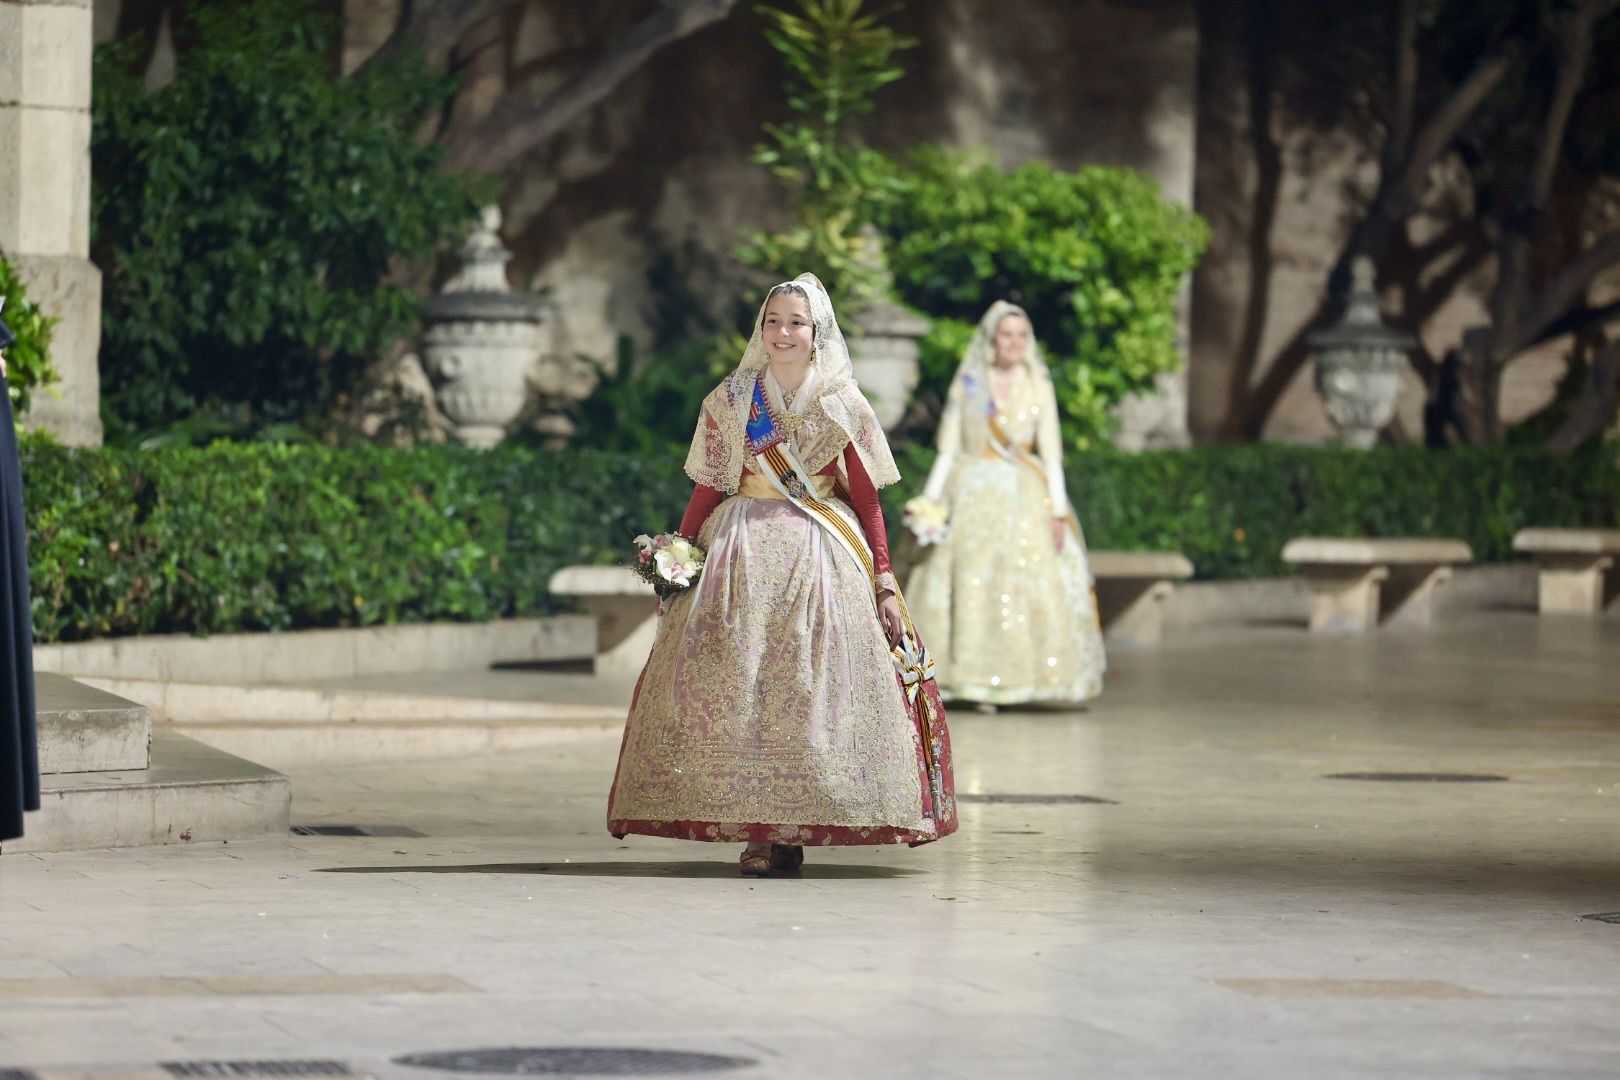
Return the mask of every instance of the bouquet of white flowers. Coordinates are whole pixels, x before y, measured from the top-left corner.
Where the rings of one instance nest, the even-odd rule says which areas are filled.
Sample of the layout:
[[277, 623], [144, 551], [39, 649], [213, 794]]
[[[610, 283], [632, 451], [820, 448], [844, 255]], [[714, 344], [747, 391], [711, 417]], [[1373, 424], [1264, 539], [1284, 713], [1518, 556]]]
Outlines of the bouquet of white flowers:
[[654, 535], [641, 534], [633, 538], [639, 549], [636, 561], [632, 567], [639, 577], [653, 585], [656, 594], [662, 600], [691, 587], [697, 580], [704, 566], [705, 554], [696, 544], [677, 534], [662, 533]]
[[904, 503], [904, 523], [923, 547], [941, 543], [949, 534], [949, 511], [947, 507], [924, 496], [917, 496]]

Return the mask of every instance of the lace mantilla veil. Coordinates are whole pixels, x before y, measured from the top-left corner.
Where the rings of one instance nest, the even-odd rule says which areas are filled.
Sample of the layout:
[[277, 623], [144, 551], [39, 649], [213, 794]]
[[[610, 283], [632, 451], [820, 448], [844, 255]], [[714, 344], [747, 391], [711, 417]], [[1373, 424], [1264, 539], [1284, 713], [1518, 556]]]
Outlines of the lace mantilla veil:
[[[800, 458], [811, 472], [819, 471], [838, 456], [846, 443], [852, 445], [875, 486], [883, 487], [901, 479], [883, 430], [854, 376], [848, 349], [824, 285], [808, 272], [784, 284], [807, 299], [814, 333], [812, 400], [795, 404], [795, 411], [803, 410], [805, 434], [794, 441]], [[730, 494], [736, 491], [743, 470], [753, 464], [745, 446], [744, 430], [752, 403], [754, 384], [770, 363], [762, 338], [762, 322], [770, 295], [783, 285], [768, 291], [754, 323], [753, 332], [736, 370], [706, 397], [684, 470], [693, 481]]]
[[1022, 307], [999, 299], [989, 307], [981, 319], [953, 379], [953, 390], [968, 395], [976, 382], [977, 392], [971, 395], [977, 400], [988, 401], [988, 371], [995, 358], [995, 336], [1001, 320], [1013, 314], [1023, 318], [1031, 331], [1022, 363], [1029, 375], [1039, 380], [1050, 380], [1050, 374], [1035, 340], [1033, 322]]

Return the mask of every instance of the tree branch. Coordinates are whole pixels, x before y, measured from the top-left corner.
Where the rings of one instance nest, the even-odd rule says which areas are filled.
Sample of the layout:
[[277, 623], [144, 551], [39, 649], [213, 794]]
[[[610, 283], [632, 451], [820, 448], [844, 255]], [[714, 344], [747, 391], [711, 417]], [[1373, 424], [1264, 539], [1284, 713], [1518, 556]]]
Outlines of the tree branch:
[[1588, 306], [1574, 310], [1548, 324], [1536, 338], [1528, 344], [1527, 348], [1535, 348], [1566, 334], [1578, 334], [1588, 329], [1601, 326], [1620, 316], [1620, 299], [1596, 307]]
[[1509, 74], [1518, 56], [1518, 46], [1511, 46], [1482, 60], [1463, 83], [1435, 112], [1417, 135], [1405, 165], [1387, 197], [1393, 211], [1403, 218], [1415, 206], [1428, 173], [1441, 158], [1462, 127]]
[[1551, 281], [1535, 303], [1514, 322], [1516, 333], [1502, 334], [1494, 344], [1493, 354], [1504, 361], [1522, 351], [1539, 338], [1553, 324], [1571, 312], [1582, 299], [1595, 278], [1620, 261], [1620, 228], [1603, 235], [1578, 258], [1566, 265]]
[[739, 0], [664, 0], [659, 10], [635, 25], [592, 65], [575, 74], [543, 97], [510, 90], [496, 107], [471, 130], [451, 134], [447, 141], [454, 161], [489, 172], [499, 172], [513, 164], [605, 98], [661, 48], [727, 16]]
[[[1530, 287], [1530, 229], [1534, 218], [1546, 204], [1563, 147], [1570, 117], [1589, 65], [1594, 23], [1616, 0], [1587, 0], [1565, 19], [1560, 38], [1561, 61], [1525, 188], [1504, 226], [1498, 257], [1498, 279], [1489, 302], [1495, 331], [1500, 341], [1511, 343], [1539, 334], [1539, 329], [1521, 328], [1517, 324], [1527, 305], [1526, 294]], [[1498, 363], [1504, 363], [1518, 348], [1504, 354], [1499, 346], [1491, 350]]]
[[1400, 164], [1409, 150], [1414, 119], [1419, 66], [1417, 43], [1418, 19], [1418, 0], [1399, 0], [1393, 44], [1393, 65], [1395, 76], [1390, 115], [1381, 162], [1381, 176], [1394, 176], [1399, 170]]
[[442, 62], [466, 30], [512, 5], [515, 0], [440, 0], [436, 3], [419, 0], [411, 6], [410, 13], [381, 46], [357, 66], [352, 75], [359, 75], [374, 67], [400, 59], [414, 51], [419, 51], [433, 63]]
[[1620, 404], [1620, 341], [1610, 341], [1591, 358], [1581, 393], [1564, 422], [1544, 446], [1551, 453], [1565, 454], [1571, 453], [1590, 440], [1601, 435], [1615, 417]]

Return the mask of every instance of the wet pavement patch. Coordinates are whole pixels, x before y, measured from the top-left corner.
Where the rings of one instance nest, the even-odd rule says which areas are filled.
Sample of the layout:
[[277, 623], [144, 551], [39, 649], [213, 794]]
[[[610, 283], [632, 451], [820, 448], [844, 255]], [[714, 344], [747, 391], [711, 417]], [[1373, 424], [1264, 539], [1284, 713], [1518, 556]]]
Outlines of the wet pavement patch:
[[510, 1047], [417, 1053], [393, 1059], [396, 1064], [466, 1073], [536, 1076], [662, 1076], [720, 1072], [758, 1064], [753, 1059], [692, 1052], [620, 1047]]

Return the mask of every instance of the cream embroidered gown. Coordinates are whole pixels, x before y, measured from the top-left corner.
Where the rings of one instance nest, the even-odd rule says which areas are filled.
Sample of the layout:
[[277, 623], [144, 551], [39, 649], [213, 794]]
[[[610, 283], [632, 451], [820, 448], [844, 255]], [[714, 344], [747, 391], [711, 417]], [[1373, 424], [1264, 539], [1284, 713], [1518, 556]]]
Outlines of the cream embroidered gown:
[[[847, 354], [819, 281], [800, 278], [815, 320], [817, 364], [790, 408], [769, 373], [757, 329], [742, 364], [706, 400], [686, 469], [698, 485], [680, 531], [695, 534], [708, 559], [697, 584], [669, 601], [631, 707], [608, 812], [610, 831], [697, 840], [827, 845], [928, 842], [956, 829], [946, 718], [932, 681], [909, 698], [877, 614], [874, 587], [894, 589], [876, 486], [899, 479], [880, 427], [849, 373]], [[876, 569], [870, 574], [846, 544], [762, 474], [747, 429], [755, 400], [788, 437], [782, 445], [802, 464], [815, 492], [853, 538], [865, 537]]]
[[[933, 651], [940, 691], [943, 698], [999, 704], [1038, 702], [1077, 703], [1099, 695], [1106, 661], [1083, 536], [1071, 514], [1063, 476], [1057, 406], [1049, 374], [1032, 347], [1005, 400], [994, 401], [987, 370], [997, 324], [1008, 314], [1023, 314], [1020, 308], [1000, 303], [988, 312], [951, 387], [938, 432], [939, 453], [924, 494], [950, 508], [947, 539], [924, 550], [907, 583], [907, 595], [918, 629]], [[1054, 551], [1051, 519], [1067, 515], [1074, 521], [1062, 551]]]

